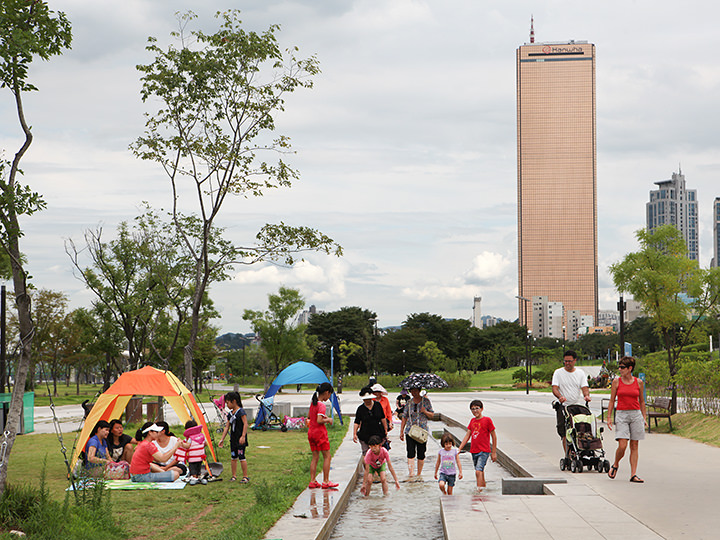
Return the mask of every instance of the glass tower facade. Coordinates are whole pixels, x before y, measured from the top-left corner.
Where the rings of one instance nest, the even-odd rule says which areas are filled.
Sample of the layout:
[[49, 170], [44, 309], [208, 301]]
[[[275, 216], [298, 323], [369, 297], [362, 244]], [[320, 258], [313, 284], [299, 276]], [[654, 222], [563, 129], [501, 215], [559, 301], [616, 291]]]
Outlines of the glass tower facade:
[[[518, 234], [519, 296], [529, 299], [539, 296], [547, 297], [550, 302], [560, 302], [566, 310], [574, 310], [597, 319], [598, 299], [597, 268], [596, 137], [595, 46], [591, 43], [570, 41], [561, 43], [532, 43], [518, 47], [516, 55], [517, 83], [518, 196]], [[533, 329], [533, 320], [524, 321], [525, 312], [521, 300], [518, 305], [520, 322]]]

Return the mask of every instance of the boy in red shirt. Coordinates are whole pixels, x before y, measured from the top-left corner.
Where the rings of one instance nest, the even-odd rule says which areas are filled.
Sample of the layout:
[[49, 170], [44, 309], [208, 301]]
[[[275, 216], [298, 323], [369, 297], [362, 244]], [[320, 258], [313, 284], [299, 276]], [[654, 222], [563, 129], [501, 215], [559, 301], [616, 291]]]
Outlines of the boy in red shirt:
[[473, 400], [470, 404], [470, 409], [474, 417], [470, 422], [468, 426], [468, 431], [459, 446], [460, 451], [464, 448], [469, 439], [471, 440], [471, 452], [475, 470], [477, 487], [482, 490], [486, 485], [484, 474], [484, 468], [489, 457], [495, 462], [497, 461], [497, 438], [494, 425], [491, 419], [483, 416], [483, 403], [479, 400]]

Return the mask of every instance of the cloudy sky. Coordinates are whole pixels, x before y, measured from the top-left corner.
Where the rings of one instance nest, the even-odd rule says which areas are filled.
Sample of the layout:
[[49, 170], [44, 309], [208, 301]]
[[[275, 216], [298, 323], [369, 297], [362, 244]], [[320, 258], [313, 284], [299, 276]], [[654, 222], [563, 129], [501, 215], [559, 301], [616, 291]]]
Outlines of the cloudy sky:
[[[24, 162], [25, 179], [48, 200], [48, 210], [22, 222], [27, 232], [22, 244], [35, 286], [67, 292], [73, 307], [88, 306], [93, 298], [74, 276], [63, 244], [69, 237], [81, 244], [84, 231], [101, 226], [109, 236], [120, 222], [137, 216], [142, 200], [166, 209], [170, 202], [169, 183], [158, 166], [134, 159], [127, 146], [142, 133], [146, 108], [140, 100], [137, 64], [152, 61], [144, 47], [151, 34], [167, 44], [176, 25], [174, 12], [191, 9], [198, 14], [197, 27], [213, 32], [215, 11], [238, 7], [247, 30], [263, 31], [271, 24], [281, 24], [280, 44], [299, 47], [301, 55], [317, 55], [322, 69], [313, 89], [290, 96], [277, 130], [291, 137], [297, 154], [290, 161], [302, 174], [291, 190], [273, 192], [260, 199], [228, 201], [221, 219], [231, 239], [246, 244], [263, 223], [280, 221], [316, 227], [337, 240], [346, 252], [342, 258], [311, 256], [291, 270], [272, 265], [243, 268], [229, 282], [214, 286], [211, 293], [223, 317], [216, 322], [224, 332], [249, 331], [242, 310], [265, 308], [267, 294], [284, 285], [299, 288], [309, 303], [327, 311], [355, 305], [377, 311], [380, 327], [400, 324], [408, 314], [426, 311], [456, 318], [471, 318], [472, 297], [482, 295], [482, 313], [515, 320], [517, 286], [515, 49], [528, 40], [530, 16], [534, 14], [536, 41], [588, 40], [597, 48], [597, 101], [600, 309], [611, 309], [617, 300], [606, 267], [637, 247], [633, 232], [642, 227], [649, 188], [681, 167], [689, 187], [697, 189], [700, 205], [701, 265], [707, 266], [712, 256], [711, 204], [720, 193], [720, 81], [718, 7], [710, 1], [612, 0], [606, 2], [442, 0], [237, 0], [192, 2], [175, 0], [50, 0], [51, 9], [64, 11], [73, 24], [73, 50], [33, 68], [31, 76], [40, 91], [26, 98], [25, 111], [36, 138]], [[0, 92], [0, 148], [11, 157], [21, 142], [10, 93]]]

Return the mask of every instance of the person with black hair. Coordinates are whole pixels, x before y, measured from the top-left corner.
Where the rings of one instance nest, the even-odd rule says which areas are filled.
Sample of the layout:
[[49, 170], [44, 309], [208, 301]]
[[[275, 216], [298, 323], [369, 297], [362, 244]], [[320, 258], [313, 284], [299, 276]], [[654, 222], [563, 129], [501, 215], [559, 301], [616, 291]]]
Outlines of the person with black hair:
[[170, 459], [178, 448], [189, 448], [190, 444], [177, 439], [174, 445], [165, 452], [160, 452], [155, 442], [164, 428], [152, 422], [146, 422], [137, 432], [136, 439], [141, 441], [135, 451], [130, 466], [130, 473], [132, 482], [174, 482], [179, 476], [179, 471], [175, 468], [159, 472], [151, 470], [152, 461], [164, 462]]
[[[312, 455], [310, 467], [310, 475], [311, 479], [308, 488], [321, 488], [325, 489], [337, 487], [339, 483], [331, 482], [329, 477], [331, 458], [330, 447], [326, 424], [333, 424], [333, 419], [328, 416], [325, 403], [333, 394], [333, 386], [328, 382], [322, 382], [313, 394], [308, 415], [308, 439]], [[322, 484], [315, 480], [320, 453], [323, 457], [323, 480]]]
[[93, 476], [102, 476], [105, 465], [111, 461], [108, 451], [107, 439], [110, 429], [110, 425], [107, 421], [101, 420], [97, 422], [92, 431], [85, 448], [86, 458], [86, 471]]
[[[168, 423], [164, 421], [159, 421], [154, 423], [162, 429], [158, 434], [155, 443], [160, 453], [164, 453], [171, 448], [173, 448], [178, 439], [171, 431]], [[185, 464], [179, 462], [173, 451], [168, 459], [161, 462], [156, 461], [151, 465], [151, 469], [155, 472], [162, 472], [172, 470], [176, 470], [179, 476], [185, 476], [187, 472], [187, 468]]]
[[378, 435], [383, 441], [387, 436], [388, 429], [384, 411], [380, 403], [375, 400], [375, 395], [372, 391], [370, 386], [365, 386], [360, 391], [360, 397], [363, 401], [363, 404], [359, 405], [356, 412], [353, 429], [353, 442], [360, 442], [363, 457], [369, 449], [369, 440], [372, 435]]
[[231, 391], [224, 395], [225, 404], [230, 411], [227, 415], [227, 421], [222, 435], [218, 445], [221, 449], [228, 433], [230, 434], [231, 466], [231, 481], [237, 480], [237, 463], [240, 461], [243, 476], [240, 482], [245, 484], [249, 483], [248, 468], [245, 452], [248, 445], [247, 432], [248, 434], [248, 422], [246, 413], [242, 406], [241, 398], [238, 392]]
[[122, 422], [118, 419], [114, 419], [109, 422], [110, 429], [109, 434], [107, 439], [107, 443], [110, 459], [116, 462], [125, 461], [129, 463], [131, 461], [134, 448], [138, 443], [136, 439], [129, 435], [125, 434]]

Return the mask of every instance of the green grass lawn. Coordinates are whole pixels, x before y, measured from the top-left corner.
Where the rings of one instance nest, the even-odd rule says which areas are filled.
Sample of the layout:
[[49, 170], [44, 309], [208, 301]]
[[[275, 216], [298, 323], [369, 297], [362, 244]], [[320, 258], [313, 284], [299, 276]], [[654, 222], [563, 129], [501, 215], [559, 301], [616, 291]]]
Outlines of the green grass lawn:
[[[306, 431], [288, 431], [270, 430], [266, 432], [252, 430], [249, 434], [250, 446], [247, 451], [250, 485], [230, 481], [230, 463], [228, 447], [216, 450], [220, 462], [224, 464], [223, 481], [210, 483], [206, 486], [187, 486], [184, 490], [116, 491], [109, 492], [114, 516], [127, 531], [127, 538], [188, 540], [221, 539], [259, 539], [290, 506], [308, 483], [310, 456]], [[67, 473], [57, 436], [38, 434], [17, 437], [9, 463], [9, 483], [23, 483], [37, 485], [44, 465], [47, 485], [52, 498], [64, 500], [68, 486]], [[337, 424], [328, 428], [333, 453], [339, 445], [352, 420], [346, 417], [344, 426]], [[69, 458], [74, 437], [73, 433], [64, 436]], [[182, 432], [182, 428], [176, 426], [174, 432]]]

